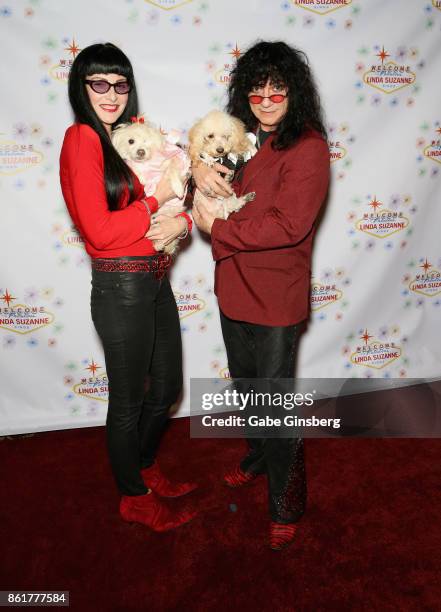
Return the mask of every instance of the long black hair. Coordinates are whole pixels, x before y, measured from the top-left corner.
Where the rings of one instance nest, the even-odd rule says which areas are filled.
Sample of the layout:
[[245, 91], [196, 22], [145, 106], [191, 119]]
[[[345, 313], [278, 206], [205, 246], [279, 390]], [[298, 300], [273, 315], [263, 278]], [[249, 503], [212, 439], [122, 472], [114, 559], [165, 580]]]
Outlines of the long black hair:
[[260, 41], [247, 50], [238, 60], [236, 65], [231, 74], [228, 91], [227, 112], [240, 119], [245, 123], [247, 129], [252, 131], [257, 128], [258, 120], [251, 111], [248, 96], [253, 87], [263, 87], [269, 79], [272, 84], [285, 86], [288, 91], [288, 107], [285, 115], [278, 127], [272, 145], [276, 149], [285, 149], [291, 146], [307, 128], [315, 128], [326, 139], [326, 133], [320, 101], [315, 83], [305, 54], [281, 41], [274, 42]]
[[110, 43], [91, 45], [83, 49], [75, 59], [70, 71], [68, 85], [69, 99], [77, 122], [89, 125], [99, 136], [103, 150], [104, 162], [105, 189], [110, 210], [116, 210], [125, 184], [129, 187], [130, 199], [133, 200], [133, 178], [129, 168], [112, 145], [109, 135], [91, 105], [86, 89], [85, 79], [94, 74], [117, 74], [125, 77], [132, 87], [129, 93], [127, 106], [115, 125], [129, 121], [130, 117], [138, 115], [138, 101], [132, 66], [126, 55], [117, 47]]

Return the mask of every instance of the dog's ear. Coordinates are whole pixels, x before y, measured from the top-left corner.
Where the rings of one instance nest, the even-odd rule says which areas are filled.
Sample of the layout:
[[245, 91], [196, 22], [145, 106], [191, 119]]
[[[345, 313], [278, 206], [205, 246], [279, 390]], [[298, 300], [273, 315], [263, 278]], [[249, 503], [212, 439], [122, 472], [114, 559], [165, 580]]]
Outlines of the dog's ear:
[[111, 138], [112, 143], [114, 147], [124, 159], [126, 155], [126, 145], [125, 147], [127, 135], [125, 133], [125, 128], [131, 124], [120, 124], [112, 131]]
[[188, 153], [192, 161], [195, 161], [199, 160], [199, 156], [203, 149], [203, 138], [204, 134], [203, 129], [203, 119], [196, 122], [189, 131], [188, 136], [189, 147], [188, 148]]
[[246, 153], [250, 148], [250, 142], [246, 134], [244, 125], [242, 121], [234, 117], [230, 117], [231, 121], [232, 130], [233, 148], [234, 152], [241, 154]]

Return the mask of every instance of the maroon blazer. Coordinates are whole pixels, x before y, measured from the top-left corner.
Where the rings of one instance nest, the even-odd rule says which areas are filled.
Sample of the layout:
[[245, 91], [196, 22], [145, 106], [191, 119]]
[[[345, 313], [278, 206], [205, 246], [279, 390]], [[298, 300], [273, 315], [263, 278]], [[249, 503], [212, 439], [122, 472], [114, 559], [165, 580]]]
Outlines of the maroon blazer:
[[327, 143], [318, 132], [310, 130], [301, 137], [294, 146], [286, 150], [275, 151], [271, 148], [272, 134], [265, 142], [259, 151], [245, 166], [241, 183], [234, 185], [237, 196], [251, 191], [256, 192], [256, 198], [226, 220], [216, 219], [212, 227], [212, 254], [216, 262], [215, 279], [215, 290], [221, 311], [228, 317], [237, 320], [272, 326], [285, 326], [298, 323], [307, 318], [309, 311], [309, 301], [312, 243], [315, 230], [315, 221], [327, 193], [330, 169], [330, 157]]

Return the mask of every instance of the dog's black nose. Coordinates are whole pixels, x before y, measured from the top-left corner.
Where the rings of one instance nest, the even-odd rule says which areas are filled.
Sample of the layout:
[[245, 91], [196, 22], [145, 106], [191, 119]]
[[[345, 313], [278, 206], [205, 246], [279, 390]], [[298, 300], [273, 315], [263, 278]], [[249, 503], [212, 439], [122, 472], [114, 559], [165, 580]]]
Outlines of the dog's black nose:
[[224, 152], [224, 148], [222, 147], [217, 147], [216, 150], [217, 153], [222, 154]]
[[143, 158], [145, 155], [145, 150], [143, 149], [138, 149], [137, 151], [137, 155], [139, 158]]

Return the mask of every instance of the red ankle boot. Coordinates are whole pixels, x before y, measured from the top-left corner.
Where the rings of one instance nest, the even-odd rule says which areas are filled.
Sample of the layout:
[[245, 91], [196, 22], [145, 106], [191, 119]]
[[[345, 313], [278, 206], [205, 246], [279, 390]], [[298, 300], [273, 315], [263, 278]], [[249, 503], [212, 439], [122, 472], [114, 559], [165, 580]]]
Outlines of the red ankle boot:
[[283, 524], [275, 522], [270, 522], [270, 533], [269, 544], [271, 549], [276, 550], [280, 550], [284, 548], [293, 542], [295, 538], [295, 534], [298, 528], [298, 524]]
[[223, 480], [226, 485], [232, 488], [236, 488], [247, 484], [255, 479], [259, 475], [251, 472], [245, 472], [238, 466], [223, 476]]
[[120, 504], [120, 514], [124, 521], [131, 522], [136, 522], [145, 525], [154, 531], [161, 532], [168, 531], [186, 523], [196, 516], [196, 512], [184, 511], [176, 513], [171, 512], [157, 497], [152, 491], [150, 493], [139, 496], [122, 496]]
[[172, 483], [163, 475], [157, 463], [156, 462], [151, 466], [140, 471], [146, 486], [153, 490], [158, 495], [164, 497], [179, 497], [187, 494], [197, 488], [197, 484], [192, 482], [180, 483]]

